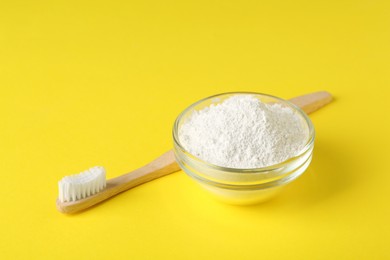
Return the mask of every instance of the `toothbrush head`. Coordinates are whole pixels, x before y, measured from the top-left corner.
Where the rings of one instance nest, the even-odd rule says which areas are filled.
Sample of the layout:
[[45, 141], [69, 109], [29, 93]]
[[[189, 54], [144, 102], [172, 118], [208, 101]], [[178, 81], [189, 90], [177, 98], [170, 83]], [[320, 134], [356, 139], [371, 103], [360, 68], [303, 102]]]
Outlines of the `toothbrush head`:
[[96, 166], [78, 174], [67, 176], [61, 179], [58, 183], [59, 190], [59, 194], [58, 198], [60, 202], [69, 202], [79, 200], [87, 197], [97, 193], [104, 189], [106, 186], [106, 172], [104, 168], [100, 166]]

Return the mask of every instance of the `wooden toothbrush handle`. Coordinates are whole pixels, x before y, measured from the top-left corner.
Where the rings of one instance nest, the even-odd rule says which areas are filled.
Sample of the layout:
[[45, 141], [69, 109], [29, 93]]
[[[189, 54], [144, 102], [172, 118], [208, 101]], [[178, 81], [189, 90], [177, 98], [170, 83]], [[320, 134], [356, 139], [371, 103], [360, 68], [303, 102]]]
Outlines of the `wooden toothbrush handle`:
[[[108, 180], [106, 184], [106, 188], [102, 191], [96, 194], [83, 199], [71, 202], [60, 202], [57, 198], [57, 207], [60, 212], [69, 214], [79, 212], [110, 198], [122, 192], [155, 179], [180, 170], [180, 166], [176, 163], [173, 150], [172, 149], [150, 163], [136, 170], [118, 177]], [[288, 100], [299, 107], [308, 114], [313, 112], [332, 101], [332, 97], [328, 92], [322, 91], [292, 98], [293, 99]]]
[[308, 114], [314, 112], [332, 101], [333, 99], [332, 95], [328, 92], [324, 91], [318, 91], [320, 92], [316, 92], [300, 96], [290, 99], [288, 100], [292, 103], [299, 107], [305, 112]]
[[122, 192], [155, 179], [180, 170], [180, 166], [176, 163], [173, 150], [170, 150], [150, 163], [138, 169], [131, 172], [112, 179], [107, 180], [105, 189], [104, 190], [86, 198], [70, 202], [60, 202], [57, 198], [57, 208], [60, 212], [68, 214], [79, 212], [108, 199]]

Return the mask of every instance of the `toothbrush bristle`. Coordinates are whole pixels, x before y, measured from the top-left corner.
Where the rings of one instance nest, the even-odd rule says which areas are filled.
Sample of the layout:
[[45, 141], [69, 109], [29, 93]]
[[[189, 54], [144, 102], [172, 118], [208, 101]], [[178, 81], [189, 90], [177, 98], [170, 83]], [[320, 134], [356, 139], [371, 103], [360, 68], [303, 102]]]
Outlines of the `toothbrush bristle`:
[[79, 200], [85, 198], [103, 190], [106, 186], [106, 173], [104, 168], [100, 166], [96, 166], [78, 174], [65, 177], [58, 182], [59, 188], [59, 202], [69, 202]]

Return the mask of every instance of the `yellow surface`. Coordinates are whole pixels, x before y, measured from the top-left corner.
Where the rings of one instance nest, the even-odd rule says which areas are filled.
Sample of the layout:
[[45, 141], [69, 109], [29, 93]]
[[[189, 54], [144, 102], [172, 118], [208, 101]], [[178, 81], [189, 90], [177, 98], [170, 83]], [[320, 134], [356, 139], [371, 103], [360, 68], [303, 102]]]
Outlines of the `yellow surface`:
[[[0, 166], [1, 174], [0, 259], [298, 259], [390, 259], [389, 200], [390, 196], [389, 145], [390, 6], [389, 1], [197, 1], [9, 1], [0, 1]], [[56, 212], [57, 181], [63, 176], [76, 173], [95, 165], [105, 165], [110, 178], [139, 167], [171, 148], [171, 127], [176, 116], [189, 104], [212, 94], [231, 91], [254, 91], [272, 94], [286, 98], [322, 89], [332, 92], [336, 98], [335, 102], [311, 116], [317, 131], [314, 159], [307, 172], [275, 199], [267, 203], [251, 207], [228, 206], [214, 201], [182, 172], [177, 173], [136, 188], [82, 214], [67, 216]]]

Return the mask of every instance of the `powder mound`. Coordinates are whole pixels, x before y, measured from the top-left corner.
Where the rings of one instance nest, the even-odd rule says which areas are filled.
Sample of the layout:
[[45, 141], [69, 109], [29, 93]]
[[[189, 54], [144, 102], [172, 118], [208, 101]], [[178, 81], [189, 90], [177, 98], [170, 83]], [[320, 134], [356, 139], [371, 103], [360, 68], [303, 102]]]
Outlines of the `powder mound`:
[[302, 117], [289, 108], [276, 103], [270, 104], [264, 103], [252, 95], [234, 95], [219, 104], [213, 104], [199, 111], [194, 111], [179, 129], [179, 140], [183, 147], [192, 154], [205, 161], [219, 166], [244, 169], [265, 167], [282, 162], [296, 155], [305, 145], [309, 135], [307, 126]]

